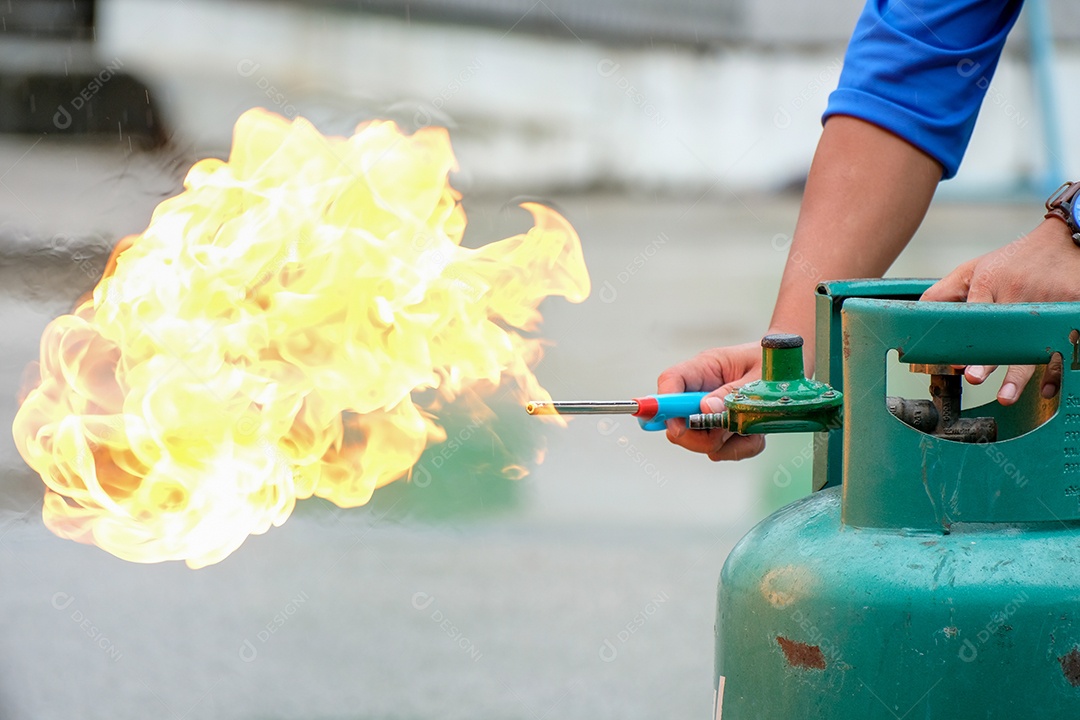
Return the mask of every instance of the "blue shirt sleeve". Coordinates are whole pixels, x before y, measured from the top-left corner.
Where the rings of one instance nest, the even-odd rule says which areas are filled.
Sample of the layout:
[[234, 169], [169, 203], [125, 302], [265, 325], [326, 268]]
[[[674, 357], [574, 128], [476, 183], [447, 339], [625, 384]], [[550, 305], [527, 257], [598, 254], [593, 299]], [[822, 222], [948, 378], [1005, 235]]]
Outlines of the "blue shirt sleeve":
[[857, 117], [894, 133], [939, 161], [944, 167], [943, 179], [955, 176], [970, 139], [981, 103], [997, 66], [1005, 40], [1021, 9], [1023, 0], [868, 0], [849, 43], [837, 90], [831, 94], [823, 120], [837, 114]]

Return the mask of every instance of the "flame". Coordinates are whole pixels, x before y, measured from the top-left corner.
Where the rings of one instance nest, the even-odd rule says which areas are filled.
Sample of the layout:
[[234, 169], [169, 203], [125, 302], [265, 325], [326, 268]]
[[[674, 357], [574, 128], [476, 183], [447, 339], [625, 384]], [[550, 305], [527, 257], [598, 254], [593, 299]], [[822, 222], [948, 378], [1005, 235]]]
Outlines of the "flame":
[[120, 558], [140, 562], [183, 560], [193, 569], [221, 561], [247, 538], [284, 523], [299, 500], [316, 494], [346, 508], [365, 504], [376, 488], [407, 475], [427, 445], [447, 439], [436, 413], [453, 399], [478, 397], [504, 382], [515, 399], [549, 398], [529, 368], [541, 357], [541, 339], [526, 336], [540, 324], [539, 303], [549, 295], [581, 302], [591, 289], [578, 236], [565, 219], [547, 207], [526, 203], [536, 225], [530, 231], [471, 250], [460, 245], [467, 220], [447, 174], [457, 166], [446, 130], [430, 127], [407, 136], [391, 121], [362, 123], [351, 138], [324, 137], [308, 122], [254, 109], [238, 118], [229, 160], [205, 159], [191, 167], [182, 193], [159, 204], [143, 234], [122, 239], [92, 296], [49, 324], [41, 341], [40, 380], [21, 405], [12, 429], [20, 454], [45, 482], [44, 523], [59, 536], [97, 545]]

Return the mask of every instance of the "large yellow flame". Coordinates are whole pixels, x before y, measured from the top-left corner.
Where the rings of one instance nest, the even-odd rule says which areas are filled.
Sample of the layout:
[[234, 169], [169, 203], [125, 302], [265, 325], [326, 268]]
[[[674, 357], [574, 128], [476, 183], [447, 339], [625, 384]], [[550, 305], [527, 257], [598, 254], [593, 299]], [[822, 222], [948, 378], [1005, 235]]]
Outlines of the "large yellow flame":
[[160, 204], [143, 234], [122, 240], [93, 296], [49, 325], [41, 341], [40, 382], [26, 397], [13, 426], [22, 458], [45, 480], [44, 522], [59, 536], [97, 545], [123, 559], [146, 562], [181, 559], [194, 568], [220, 561], [251, 535], [285, 522], [298, 499], [318, 495], [346, 508], [366, 503], [376, 488], [406, 475], [428, 444], [446, 439], [435, 414], [447, 401], [509, 382], [515, 399], [548, 397], [529, 368], [541, 355], [540, 339], [521, 335], [538, 327], [540, 300], [555, 294], [579, 303], [590, 291], [578, 236], [564, 218], [544, 206], [525, 204], [536, 224], [529, 232], [474, 249], [460, 247], [466, 222], [459, 195], [447, 182], [455, 163], [446, 130], [431, 127], [406, 136], [393, 122], [366, 122], [349, 138], [325, 138], [304, 118], [291, 122], [259, 108], [239, 117], [229, 161], [202, 160], [189, 171], [183, 193]]

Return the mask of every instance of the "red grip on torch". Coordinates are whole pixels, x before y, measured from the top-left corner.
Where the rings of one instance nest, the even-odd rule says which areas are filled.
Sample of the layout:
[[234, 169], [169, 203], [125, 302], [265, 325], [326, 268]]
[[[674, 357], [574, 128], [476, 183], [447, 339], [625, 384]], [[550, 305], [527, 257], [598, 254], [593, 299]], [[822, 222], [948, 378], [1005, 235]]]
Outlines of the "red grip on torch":
[[648, 418], [654, 417], [659, 411], [659, 400], [655, 397], [650, 396], [642, 398], [634, 398], [634, 402], [638, 403], [638, 411], [632, 414], [633, 417]]

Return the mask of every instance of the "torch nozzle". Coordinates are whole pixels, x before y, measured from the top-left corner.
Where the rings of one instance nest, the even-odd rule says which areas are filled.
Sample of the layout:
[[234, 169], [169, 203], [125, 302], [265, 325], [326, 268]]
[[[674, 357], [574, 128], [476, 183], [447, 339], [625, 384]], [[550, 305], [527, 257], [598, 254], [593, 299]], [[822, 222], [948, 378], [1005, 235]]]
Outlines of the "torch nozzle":
[[717, 428], [729, 429], [729, 415], [727, 411], [719, 413], [700, 413], [690, 415], [687, 420], [687, 428], [694, 430], [705, 430]]
[[531, 401], [526, 404], [526, 412], [530, 415], [575, 414], [636, 414], [639, 410], [639, 404], [636, 400], [624, 401], [555, 401]]

